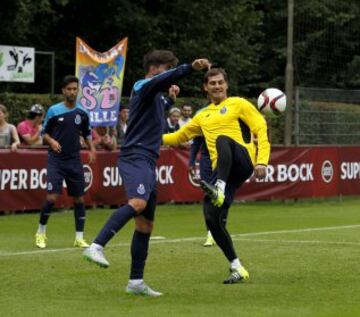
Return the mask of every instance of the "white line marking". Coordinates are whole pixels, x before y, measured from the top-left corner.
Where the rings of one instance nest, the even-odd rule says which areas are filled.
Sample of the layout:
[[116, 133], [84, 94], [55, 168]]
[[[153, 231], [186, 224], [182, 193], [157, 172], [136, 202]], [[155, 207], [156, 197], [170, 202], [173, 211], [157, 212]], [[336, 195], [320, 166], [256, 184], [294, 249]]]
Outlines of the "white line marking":
[[[328, 227], [309, 228], [286, 230], [255, 232], [239, 234], [232, 235], [233, 239], [237, 240], [265, 242], [276, 242], [295, 243], [298, 241], [300, 241], [296, 243], [305, 243], [341, 244], [358, 245], [360, 243], [354, 242], [332, 242], [326, 241], [308, 240], [269, 240], [243, 239], [243, 237], [248, 237], [264, 235], [270, 235], [275, 234], [307, 232], [318, 231], [338, 230], [345, 229], [360, 228], [360, 223], [355, 225], [351, 225]], [[62, 252], [73, 251], [82, 251], [78, 248], [62, 248], [60, 249], [56, 249], [36, 250], [28, 251], [12, 252], [0, 251], [0, 257], [6, 257], [26, 255], [34, 255], [41, 254]], [[204, 235], [200, 237], [193, 237], [172, 239], [156, 240], [151, 241], [151, 244], [176, 243], [187, 242], [200, 240], [204, 239]], [[119, 247], [130, 246], [130, 241], [125, 243], [113, 244], [108, 246], [107, 248], [112, 248]]]
[[257, 242], [284, 243], [305, 244], [314, 244], [335, 245], [339, 245], [343, 246], [345, 245], [356, 246], [360, 246], [360, 242], [342, 241], [331, 241], [311, 240], [287, 240], [279, 239], [281, 240], [273, 239], [254, 239], [234, 238], [233, 241], [242, 241]]

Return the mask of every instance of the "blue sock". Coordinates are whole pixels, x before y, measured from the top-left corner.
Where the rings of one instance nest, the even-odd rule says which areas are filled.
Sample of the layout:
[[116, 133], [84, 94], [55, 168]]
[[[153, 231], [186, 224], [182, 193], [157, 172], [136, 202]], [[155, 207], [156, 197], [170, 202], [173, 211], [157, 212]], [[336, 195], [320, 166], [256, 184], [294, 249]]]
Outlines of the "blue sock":
[[76, 232], [83, 232], [84, 230], [86, 216], [85, 218], [85, 207], [84, 203], [75, 203], [74, 206], [74, 210], [75, 224]]
[[136, 216], [136, 213], [132, 206], [127, 204], [118, 209], [113, 213], [104, 226], [94, 241], [94, 243], [98, 244], [104, 247], [112, 237], [133, 217]]
[[146, 260], [148, 252], [150, 235], [152, 234], [147, 233], [143, 233], [135, 230], [134, 233], [131, 246], [131, 251], [132, 261], [131, 266], [130, 279], [142, 279]]
[[54, 205], [54, 203], [50, 202], [47, 199], [44, 204], [40, 213], [40, 219], [39, 223], [42, 225], [46, 225], [48, 221], [49, 217], [51, 213], [51, 211]]

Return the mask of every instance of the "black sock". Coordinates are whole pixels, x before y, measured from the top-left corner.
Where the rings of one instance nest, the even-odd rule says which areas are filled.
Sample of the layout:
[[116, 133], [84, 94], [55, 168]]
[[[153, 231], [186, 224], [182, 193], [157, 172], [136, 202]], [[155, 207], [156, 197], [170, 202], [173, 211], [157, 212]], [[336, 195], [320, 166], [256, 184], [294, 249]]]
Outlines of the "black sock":
[[47, 199], [44, 204], [40, 213], [40, 219], [39, 223], [42, 225], [46, 225], [48, 221], [49, 217], [51, 213], [51, 211], [54, 205], [54, 203], [50, 202]]
[[229, 205], [225, 204], [220, 207], [215, 207], [210, 201], [207, 197], [204, 202], [204, 206], [206, 215], [206, 221], [207, 225], [210, 230], [212, 235], [218, 246], [219, 246], [226, 257], [230, 262], [236, 258], [237, 256], [234, 249], [233, 244], [231, 237], [226, 228], [226, 224]]
[[84, 203], [75, 203], [74, 206], [74, 210], [75, 224], [76, 232], [82, 232], [84, 231], [85, 219], [85, 207]]
[[112, 237], [133, 217], [136, 216], [136, 213], [132, 206], [126, 204], [115, 211], [108, 220], [94, 241], [94, 243], [98, 244], [104, 247]]
[[135, 230], [134, 233], [131, 246], [131, 251], [132, 261], [131, 266], [130, 279], [142, 279], [146, 260], [148, 252], [149, 245], [150, 233], [143, 233]]

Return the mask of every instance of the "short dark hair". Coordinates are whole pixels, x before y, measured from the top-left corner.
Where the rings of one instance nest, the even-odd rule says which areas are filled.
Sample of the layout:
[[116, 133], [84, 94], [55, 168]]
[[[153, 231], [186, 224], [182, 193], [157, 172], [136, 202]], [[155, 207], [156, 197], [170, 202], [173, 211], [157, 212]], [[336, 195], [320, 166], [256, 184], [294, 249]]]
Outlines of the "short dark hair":
[[206, 72], [204, 76], [203, 82], [205, 85], [208, 81], [209, 77], [212, 77], [217, 75], [222, 74], [226, 82], [228, 82], [228, 76], [226, 72], [223, 68], [211, 68]]
[[79, 80], [76, 76], [72, 75], [66, 75], [63, 79], [62, 85], [61, 88], [65, 88], [68, 84], [75, 82], [75, 83], [79, 84]]
[[167, 64], [172, 67], [174, 67], [178, 64], [178, 60], [177, 58], [172, 51], [166, 50], [153, 50], [145, 55], [143, 61], [143, 65], [145, 72], [149, 71], [150, 66], [158, 66], [162, 65]]
[[130, 109], [129, 105], [125, 104], [122, 104], [120, 107], [120, 111], [125, 109], [126, 111], [126, 109], [129, 110]]

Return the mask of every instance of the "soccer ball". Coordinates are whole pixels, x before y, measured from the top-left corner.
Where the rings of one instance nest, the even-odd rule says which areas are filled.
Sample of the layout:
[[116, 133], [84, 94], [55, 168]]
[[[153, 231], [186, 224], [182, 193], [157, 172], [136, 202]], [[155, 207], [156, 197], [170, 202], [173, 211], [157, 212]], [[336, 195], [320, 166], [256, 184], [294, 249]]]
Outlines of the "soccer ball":
[[263, 114], [271, 116], [278, 116], [282, 114], [285, 110], [286, 108], [286, 95], [280, 90], [276, 88], [268, 88], [261, 93], [258, 98], [257, 105], [258, 103], [258, 108]]

